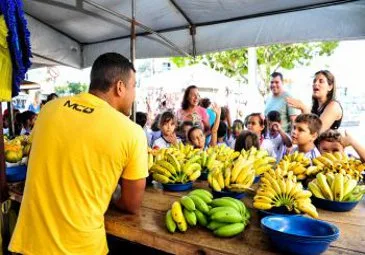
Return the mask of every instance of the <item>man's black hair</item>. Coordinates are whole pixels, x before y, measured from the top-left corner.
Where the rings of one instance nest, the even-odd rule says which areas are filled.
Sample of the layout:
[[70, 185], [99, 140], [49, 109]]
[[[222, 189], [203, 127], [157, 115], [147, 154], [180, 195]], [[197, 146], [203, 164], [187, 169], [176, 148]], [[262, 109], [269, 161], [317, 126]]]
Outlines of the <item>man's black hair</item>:
[[120, 54], [116, 53], [106, 53], [99, 56], [95, 61], [92, 67], [90, 75], [90, 84], [89, 91], [96, 90], [106, 92], [110, 89], [112, 85], [116, 83], [118, 80], [122, 80], [126, 85], [130, 75], [130, 70], [135, 71], [133, 64], [126, 58]]

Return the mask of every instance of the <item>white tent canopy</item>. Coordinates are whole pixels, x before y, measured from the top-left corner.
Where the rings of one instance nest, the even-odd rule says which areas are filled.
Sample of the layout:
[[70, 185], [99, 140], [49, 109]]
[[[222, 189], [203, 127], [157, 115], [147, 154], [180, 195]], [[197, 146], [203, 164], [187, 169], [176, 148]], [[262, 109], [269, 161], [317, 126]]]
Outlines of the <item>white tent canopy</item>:
[[[365, 38], [365, 0], [302, 0], [298, 1], [288, 0], [190, 0], [136, 0], [136, 19], [168, 39], [168, 43], [154, 34], [146, 32], [137, 25], [136, 32], [136, 46], [137, 58], [167, 57], [181, 54], [173, 48], [174, 44], [191, 55], [243, 47], [263, 45], [275, 43], [289, 43], [309, 41], [330, 40], [361, 39]], [[24, 2], [24, 8], [28, 18], [35, 64], [45, 65], [54, 64], [61, 64], [79, 68], [90, 66], [96, 57], [105, 52], [114, 51], [129, 56], [130, 48], [130, 24], [116, 15], [96, 7], [88, 0], [67, 0], [63, 1], [53, 0], [32, 0]], [[114, 12], [131, 17], [131, 1], [101, 0], [94, 2]]]

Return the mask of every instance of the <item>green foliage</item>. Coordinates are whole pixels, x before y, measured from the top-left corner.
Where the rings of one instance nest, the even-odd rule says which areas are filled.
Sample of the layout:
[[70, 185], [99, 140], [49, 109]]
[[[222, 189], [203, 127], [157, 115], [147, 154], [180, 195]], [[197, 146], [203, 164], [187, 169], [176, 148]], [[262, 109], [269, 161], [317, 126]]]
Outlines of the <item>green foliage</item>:
[[60, 95], [74, 95], [87, 91], [88, 87], [88, 85], [83, 83], [77, 82], [67, 82], [69, 83], [65, 86], [56, 86], [55, 88], [55, 92]]
[[[257, 60], [259, 75], [264, 86], [258, 87], [263, 97], [269, 93], [269, 88], [270, 74], [280, 68], [290, 70], [296, 67], [309, 65], [314, 58], [318, 56], [330, 56], [338, 46], [338, 42], [321, 42], [317, 43], [280, 44], [257, 47], [256, 50]], [[204, 64], [226, 75], [226, 76], [235, 78], [239, 81], [243, 82], [247, 82], [246, 76], [248, 72], [248, 51], [246, 47], [238, 50], [231, 50], [220, 52], [205, 54], [207, 55], [198, 56], [194, 59], [183, 57], [174, 57], [170, 60], [178, 67], [182, 67], [198, 63]]]

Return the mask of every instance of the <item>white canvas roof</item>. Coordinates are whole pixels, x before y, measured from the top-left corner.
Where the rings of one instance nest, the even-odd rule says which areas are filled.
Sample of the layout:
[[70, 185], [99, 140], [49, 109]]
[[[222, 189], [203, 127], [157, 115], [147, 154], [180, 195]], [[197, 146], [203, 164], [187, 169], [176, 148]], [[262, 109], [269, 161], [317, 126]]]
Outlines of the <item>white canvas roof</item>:
[[[191, 55], [243, 47], [265, 45], [275, 43], [288, 43], [324, 40], [332, 40], [361, 39], [365, 38], [365, 0], [352, 1], [344, 0], [227, 0], [136, 0], [136, 19], [168, 39], [169, 43], [137, 26], [136, 31], [136, 54], [138, 58], [167, 57], [182, 54], [171, 47], [172, 43]], [[89, 67], [96, 57], [104, 52], [115, 51], [129, 57], [130, 47], [130, 24], [119, 17], [95, 7], [89, 0], [32, 0], [24, 2], [24, 7], [28, 20], [31, 33], [32, 49], [34, 56], [33, 62], [38, 65], [61, 64], [79, 68]], [[94, 0], [95, 3], [101, 5], [111, 11], [131, 17], [131, 0]], [[190, 28], [197, 32], [192, 36]]]

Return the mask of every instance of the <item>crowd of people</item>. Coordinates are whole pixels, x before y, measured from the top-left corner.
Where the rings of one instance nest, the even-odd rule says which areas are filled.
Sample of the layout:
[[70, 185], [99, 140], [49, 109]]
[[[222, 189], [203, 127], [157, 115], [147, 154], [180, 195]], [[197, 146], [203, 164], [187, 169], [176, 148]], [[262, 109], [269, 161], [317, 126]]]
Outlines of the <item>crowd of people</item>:
[[[284, 90], [282, 73], [276, 72], [272, 73], [270, 87], [272, 93], [268, 99], [263, 113], [256, 112], [248, 114], [244, 120], [237, 119], [232, 122], [228, 107], [219, 107], [211, 102], [209, 98], [200, 98], [198, 88], [193, 85], [186, 88], [181, 104], [181, 108], [175, 112], [171, 109], [160, 113], [156, 116], [151, 129], [147, 125], [147, 113], [137, 112], [137, 123], [141, 125], [145, 131], [149, 146], [156, 149], [169, 147], [180, 142], [192, 144], [195, 148], [204, 149], [211, 146], [224, 144], [237, 151], [248, 149], [252, 146], [266, 150], [270, 156], [274, 157], [279, 161], [285, 155], [296, 151], [305, 153], [308, 158], [315, 158], [323, 152], [329, 151], [328, 147], [334, 146], [334, 139], [329, 137], [337, 137], [337, 151], [355, 143], [354, 139], [348, 134], [342, 135], [338, 132], [343, 116], [343, 112], [340, 102], [336, 100], [335, 93], [336, 89], [335, 78], [331, 71], [321, 70], [314, 74], [312, 98], [313, 104], [309, 107], [299, 100], [292, 98], [290, 94]], [[363, 160], [364, 154], [362, 148], [359, 144], [355, 144], [354, 148]]]
[[[128, 59], [117, 53], [106, 53], [96, 59], [91, 70], [89, 91], [70, 97], [63, 97], [46, 104], [40, 112], [35, 123], [23, 123], [22, 128], [29, 132], [33, 124], [32, 137], [32, 146], [29, 158], [24, 193], [18, 217], [9, 248], [12, 252], [24, 254], [107, 254], [108, 250], [104, 223], [104, 215], [111, 202], [124, 213], [136, 214], [141, 206], [148, 173], [148, 146], [155, 148], [165, 148], [180, 142], [188, 143], [201, 150], [211, 146], [225, 144], [239, 151], [253, 147], [264, 149], [279, 160], [283, 155], [297, 151], [305, 153], [308, 157], [313, 158], [324, 152], [343, 151], [346, 146], [352, 145], [362, 159], [365, 160], [365, 150], [356, 140], [347, 134], [343, 136], [336, 130], [340, 125], [343, 113], [339, 102], [335, 100], [335, 84], [333, 76], [327, 70], [316, 73], [313, 85], [313, 105], [311, 110], [285, 92], [282, 85], [283, 77], [278, 73], [273, 73], [271, 84], [272, 95], [268, 102], [264, 113], [251, 113], [243, 120], [231, 120], [229, 109], [212, 103], [207, 98], [201, 100], [197, 86], [189, 86], [185, 91], [179, 111], [164, 111], [158, 114], [150, 128], [146, 126], [147, 113], [137, 112], [137, 124], [130, 120], [133, 102], [135, 98], [136, 79], [134, 66]], [[293, 108], [301, 109], [302, 113], [298, 114]]]

